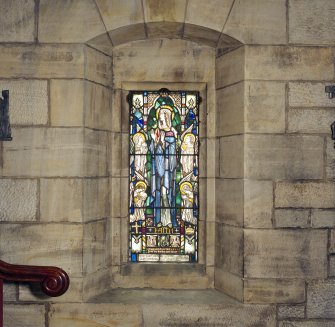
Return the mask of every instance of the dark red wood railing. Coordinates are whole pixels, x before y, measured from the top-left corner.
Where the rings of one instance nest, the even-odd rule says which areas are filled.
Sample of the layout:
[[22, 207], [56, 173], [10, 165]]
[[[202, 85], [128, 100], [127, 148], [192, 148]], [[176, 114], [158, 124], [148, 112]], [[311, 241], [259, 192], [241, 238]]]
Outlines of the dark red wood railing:
[[67, 290], [69, 286], [70, 281], [68, 276], [66, 272], [61, 269], [56, 267], [46, 266], [37, 266], [17, 265], [9, 264], [5, 262], [0, 260], [0, 327], [3, 327], [3, 281], [22, 282], [36, 282], [40, 283], [42, 289], [45, 294], [49, 296], [55, 297], [63, 295]]

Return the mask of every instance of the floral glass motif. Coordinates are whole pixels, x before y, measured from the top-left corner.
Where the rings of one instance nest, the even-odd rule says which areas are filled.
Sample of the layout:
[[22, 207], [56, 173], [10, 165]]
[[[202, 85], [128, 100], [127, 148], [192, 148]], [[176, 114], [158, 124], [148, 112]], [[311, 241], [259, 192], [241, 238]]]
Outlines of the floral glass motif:
[[130, 107], [130, 169], [129, 192], [129, 260], [133, 262], [197, 262], [199, 201], [198, 155], [199, 147], [199, 122], [198, 118], [199, 104], [199, 93], [187, 91], [170, 91], [163, 89], [159, 91], [131, 91], [128, 97]]

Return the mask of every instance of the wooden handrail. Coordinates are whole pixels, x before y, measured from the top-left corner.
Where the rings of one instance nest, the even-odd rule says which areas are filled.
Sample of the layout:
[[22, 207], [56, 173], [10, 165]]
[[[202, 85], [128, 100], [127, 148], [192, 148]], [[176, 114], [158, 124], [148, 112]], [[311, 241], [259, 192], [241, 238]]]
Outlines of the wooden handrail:
[[18, 265], [10, 264], [0, 260], [0, 327], [3, 327], [3, 281], [22, 282], [39, 282], [44, 293], [49, 296], [55, 297], [63, 295], [68, 289], [70, 283], [70, 279], [65, 271], [57, 267], [47, 266], [38, 266]]

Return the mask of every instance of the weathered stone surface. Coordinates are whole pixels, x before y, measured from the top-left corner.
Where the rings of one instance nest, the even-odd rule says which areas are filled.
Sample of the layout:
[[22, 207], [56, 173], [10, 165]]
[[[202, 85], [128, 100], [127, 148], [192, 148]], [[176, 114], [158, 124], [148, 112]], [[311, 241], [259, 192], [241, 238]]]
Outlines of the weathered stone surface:
[[67, 179], [41, 179], [40, 186], [40, 209], [41, 221], [57, 221], [80, 222], [94, 220], [100, 218], [109, 216], [108, 189], [108, 179], [106, 178], [92, 179]]
[[91, 222], [84, 225], [83, 248], [83, 273], [86, 274], [93, 273], [101, 269], [106, 267], [107, 259], [106, 238], [107, 240], [107, 228], [106, 219], [102, 220]]
[[27, 80], [20, 79], [16, 80], [0, 80], [0, 90], [9, 90], [10, 106], [10, 123], [13, 125], [46, 125], [48, 122], [48, 99], [47, 80]]
[[96, 6], [94, 2], [90, 0], [72, 1], [65, 1], [41, 0], [39, 7], [39, 23], [38, 38], [40, 42], [51, 43], [82, 43], [96, 36], [105, 32], [104, 26]]
[[35, 19], [39, 19], [35, 15], [35, 2], [32, 0], [13, 0], [9, 1], [2, 1], [2, 11], [4, 14], [1, 19], [0, 24], [0, 42], [33, 42], [35, 38]]
[[245, 244], [244, 251], [244, 256], [245, 260], [244, 265], [245, 277], [258, 278], [323, 278], [327, 276], [327, 231], [319, 230], [286, 230], [251, 230], [248, 229], [244, 231], [244, 240]]
[[218, 57], [235, 49], [241, 46], [242, 44], [241, 42], [230, 36], [226, 34], [222, 33], [221, 34], [221, 35], [217, 45], [217, 55]]
[[217, 137], [216, 130], [216, 122], [217, 118], [216, 114], [216, 110], [212, 110], [216, 107], [216, 95], [217, 93], [215, 89], [215, 78], [213, 75], [211, 79], [208, 83], [207, 87], [201, 83], [206, 89], [206, 90], [199, 86], [200, 95], [204, 102], [201, 106], [201, 109], [199, 115], [200, 122], [202, 122], [202, 124], [199, 132], [201, 137], [206, 136], [209, 138], [213, 138]]
[[120, 216], [123, 217], [128, 217], [129, 209], [129, 205], [128, 201], [125, 201], [125, 199], [123, 195], [126, 195], [127, 193], [127, 197], [128, 199], [129, 185], [129, 178], [128, 176], [126, 177], [121, 177], [120, 180], [121, 194]]
[[108, 86], [112, 85], [112, 58], [96, 50], [86, 46], [85, 49], [85, 78], [92, 81]]
[[84, 139], [83, 134], [83, 130], [79, 128], [30, 128], [18, 129], [13, 129], [13, 141], [4, 144], [3, 167], [3, 175], [8, 176], [80, 176], [85, 173], [85, 167], [83, 157], [83, 145]]
[[117, 176], [121, 176], [121, 160], [122, 152], [121, 133], [110, 133], [109, 136], [109, 151], [110, 155], [109, 162], [109, 172], [110, 176], [116, 177]]
[[308, 318], [323, 318], [330, 319], [335, 318], [335, 284], [334, 280], [330, 280], [324, 281], [312, 281], [308, 283], [307, 294], [307, 303], [306, 312]]
[[121, 98], [122, 94], [121, 90], [112, 90], [112, 98], [111, 103], [112, 113], [112, 117], [111, 128], [112, 132], [113, 132], [117, 133], [121, 131]]
[[244, 135], [235, 135], [234, 136], [224, 137], [220, 138], [219, 168], [220, 172], [219, 176], [226, 178], [243, 178], [244, 174]]
[[50, 224], [46, 225], [40, 224], [31, 225], [23, 224], [0, 224], [0, 231], [1, 235], [0, 242], [0, 252], [2, 260], [12, 263], [34, 265], [55, 265], [55, 263], [66, 271], [73, 277], [80, 276], [82, 271], [82, 237], [83, 229], [81, 225], [67, 224]]
[[[114, 65], [113, 69], [114, 77], [114, 88], [122, 88], [124, 81], [130, 82], [155, 81], [164, 81], [161, 85], [167, 87], [167, 83], [175, 83], [188, 81], [197, 82], [206, 82], [214, 80], [214, 73], [213, 69], [215, 62], [215, 50], [205, 46], [201, 46], [189, 41], [178, 39], [171, 40], [167, 39], [160, 40], [154, 39], [143, 41], [139, 41], [135, 43], [127, 44], [115, 48], [113, 57]], [[157, 84], [151, 87], [158, 90], [160, 86]], [[124, 106], [129, 106], [126, 102]]]
[[144, 288], [167, 289], [204, 289], [213, 287], [212, 277], [205, 275], [193, 275], [176, 273], [173, 269], [168, 269], [170, 273], [163, 275], [150, 275], [150, 278], [148, 278], [148, 274], [136, 274], [129, 276], [125, 275], [115, 274], [112, 278], [112, 288]]
[[190, 24], [185, 24], [183, 38], [188, 39], [201, 44], [210, 46], [216, 48], [217, 45], [220, 38], [221, 33], [215, 30], [209, 29], [206, 27]]
[[98, 84], [87, 82], [85, 84], [85, 92], [84, 90], [85, 98], [84, 102], [85, 104], [85, 114], [84, 119], [86, 127], [103, 130], [111, 130], [112, 126], [112, 118], [111, 97], [112, 93], [111, 90]]
[[329, 0], [308, 1], [300, 0], [295, 0], [290, 2], [289, 11], [289, 39], [290, 43], [318, 45], [328, 45], [326, 44], [334, 45], [335, 41], [334, 34], [335, 25], [334, 18], [332, 14], [335, 9], [335, 5], [333, 1]]
[[242, 42], [246, 44], [282, 44], [286, 43], [286, 4], [285, 0], [243, 0], [235, 2], [233, 6], [227, 22], [224, 28], [223, 32], [234, 37]]
[[245, 75], [246, 79], [277, 80], [333, 80], [333, 51], [331, 48], [323, 47], [314, 48], [310, 47], [264, 46], [247, 46], [245, 60]]
[[[207, 183], [208, 179], [200, 178], [199, 181], [199, 201], [204, 204], [200, 207], [199, 208], [199, 220], [201, 220], [205, 221], [207, 218], [207, 200], [208, 196], [207, 187]], [[214, 185], [214, 189], [212, 194], [214, 195], [214, 204], [215, 202], [215, 187]]]
[[[238, 83], [226, 88], [217, 91], [217, 120], [216, 124], [217, 128], [217, 136], [222, 136], [236, 134], [240, 134], [244, 132], [245, 119], [244, 116], [244, 103], [245, 83]], [[226, 74], [223, 71], [222, 74]]]
[[108, 178], [93, 178], [83, 180], [83, 215], [85, 222], [89, 221], [94, 220], [101, 218], [105, 218], [109, 216], [109, 183]]
[[[219, 150], [218, 152], [219, 140], [216, 138], [208, 138], [207, 137], [206, 142], [207, 147], [205, 157], [200, 157], [200, 161], [201, 161], [205, 162], [206, 168], [206, 176], [209, 178], [214, 178], [218, 176], [219, 176]], [[200, 142], [200, 148], [202, 145], [201, 140]]]
[[272, 181], [245, 180], [244, 185], [244, 226], [248, 228], [272, 228], [272, 221], [273, 199], [273, 185]]
[[121, 136], [121, 176], [124, 177], [129, 177], [129, 152], [128, 154], [129, 146], [129, 142], [130, 142], [128, 133], [122, 133]]
[[249, 178], [262, 179], [316, 179], [323, 178], [323, 138], [318, 136], [273, 135], [247, 135], [245, 138], [245, 177]]
[[326, 141], [326, 175], [328, 179], [334, 179], [335, 177], [335, 159], [334, 142], [331, 138], [329, 134]]
[[50, 78], [80, 78], [84, 77], [84, 57], [83, 46], [78, 44], [67, 45], [64, 44], [60, 45], [45, 45], [23, 46], [8, 46], [4, 45], [0, 46], [1, 57], [0, 66], [1, 76], [4, 78], [19, 77]]
[[313, 228], [335, 228], [335, 211], [333, 210], [312, 210], [311, 213], [311, 223]]
[[244, 301], [248, 303], [261, 303], [265, 304], [274, 303], [299, 303], [305, 301], [305, 282], [302, 280], [274, 279], [246, 279], [244, 283]]
[[335, 252], [335, 229], [332, 229], [330, 233], [330, 240], [329, 249], [329, 253], [334, 254]]
[[238, 276], [242, 277], [243, 273], [243, 229], [219, 224], [217, 227], [217, 231], [216, 240], [221, 240], [218, 242], [216, 242], [216, 266], [219, 268]]
[[148, 22], [160, 21], [177, 22], [184, 22], [185, 16], [186, 4], [186, 0], [171, 0], [167, 2], [163, 0], [144, 0], [143, 2], [145, 21]]
[[243, 296], [243, 279], [240, 277], [223, 270], [217, 267], [215, 267], [214, 277], [215, 283], [215, 289], [222, 291], [223, 293], [228, 295], [240, 301], [244, 301]]
[[282, 305], [278, 306], [278, 320], [291, 319], [303, 319], [305, 316], [305, 306], [303, 305]]
[[275, 317], [275, 308], [271, 306], [246, 306], [223, 304], [225, 305], [169, 305], [152, 304], [148, 305], [143, 305], [143, 317], [146, 327], [167, 326], [216, 326], [229, 327], [233, 326], [240, 327], [250, 327], [254, 326], [265, 327], [272, 327], [276, 326]]
[[112, 0], [96, 0], [97, 4], [100, 10], [101, 15], [105, 25], [108, 31], [124, 26], [130, 25], [132, 24], [143, 23], [144, 21], [142, 5], [140, 0], [130, 0], [126, 1]]
[[112, 177], [109, 182], [110, 192], [110, 216], [113, 217], [120, 217], [121, 215], [120, 211], [121, 201], [121, 194], [120, 177]]
[[181, 38], [183, 33], [184, 24], [179, 22], [152, 22], [150, 23], [146, 23], [146, 27], [148, 36], [148, 38]]
[[40, 211], [41, 221], [58, 221], [81, 222], [83, 219], [83, 209], [82, 211], [83, 203], [83, 179], [41, 179], [40, 184]]
[[[245, 82], [245, 112], [244, 116], [245, 124], [245, 132], [256, 133], [281, 133], [285, 131], [285, 83], [267, 82]], [[242, 93], [238, 95], [241, 97]]]
[[243, 217], [244, 209], [243, 211], [244, 195], [244, 184], [243, 180], [239, 179], [218, 179], [216, 182], [216, 197], [217, 205], [216, 209], [218, 221], [223, 222], [226, 224], [237, 226], [243, 226]]
[[326, 96], [324, 92], [326, 85], [331, 85], [328, 83], [322, 83], [314, 82], [316, 83], [304, 82], [289, 82], [289, 89], [288, 98], [290, 107], [299, 107], [297, 108], [306, 107], [334, 107], [334, 103], [333, 100]]
[[335, 109], [291, 109], [288, 113], [288, 132], [299, 133], [323, 133], [328, 134], [330, 129], [329, 127], [334, 120], [335, 113]]
[[139, 306], [136, 305], [114, 304], [76, 303], [70, 304], [52, 304], [49, 313], [49, 327], [96, 327], [104, 326], [108, 327], [121, 326], [132, 326], [137, 327], [141, 326], [142, 319]]
[[224, 55], [216, 59], [216, 88], [221, 88], [228, 85], [239, 82], [245, 79], [245, 47], [241, 47]]
[[107, 176], [107, 159], [108, 137], [107, 132], [95, 131], [96, 130], [84, 129], [84, 154], [83, 158], [84, 170], [87, 176], [96, 176], [94, 177], [103, 176]]
[[42, 304], [6, 304], [4, 307], [4, 327], [45, 327], [45, 306]]
[[112, 218], [111, 225], [111, 261], [113, 266], [119, 266], [121, 263], [121, 253], [120, 249], [121, 239], [120, 241], [121, 231], [120, 218]]
[[233, 0], [229, 0], [223, 2], [219, 0], [204, 1], [200, 0], [192, 0], [188, 2], [185, 23], [188, 23], [205, 27], [221, 32], [224, 24], [228, 15], [233, 2]]
[[118, 28], [109, 32], [109, 35], [111, 39], [114, 46], [117, 46], [121, 44], [128, 43], [134, 41], [143, 40], [147, 39], [146, 31], [145, 28], [145, 24], [141, 23], [139, 24], [134, 24]]
[[276, 229], [277, 228], [306, 228], [310, 227], [310, 214], [309, 210], [305, 210], [299, 209], [295, 210], [289, 209], [276, 209], [275, 212], [274, 221]]
[[[121, 115], [120, 113], [121, 119], [121, 132], [124, 133], [129, 133], [129, 105], [127, 101], [127, 97], [129, 93], [129, 87], [126, 89], [122, 89], [121, 92]], [[142, 90], [147, 88], [143, 85], [141, 88]], [[122, 84], [123, 88], [125, 88], [123, 82]], [[158, 88], [159, 90], [159, 87], [155, 88], [157, 89]]]
[[89, 274], [86, 274], [84, 278], [83, 279], [83, 290], [85, 290], [83, 293], [83, 300], [86, 301], [90, 300], [91, 298], [104, 293], [106, 292], [106, 288], [108, 288], [111, 283], [110, 277], [111, 275], [110, 271], [110, 267], [106, 268], [104, 268]]
[[51, 123], [52, 126], [84, 126], [84, 81], [79, 79], [65, 80], [58, 79], [56, 80], [50, 80], [50, 91]]
[[329, 257], [329, 277], [335, 277], [335, 255], [334, 257], [333, 255]]
[[317, 320], [313, 321], [309, 320], [310, 321], [284, 321], [279, 323], [279, 327], [334, 327], [335, 323], [335, 321], [323, 321]]
[[104, 33], [99, 35], [98, 36], [93, 38], [86, 42], [87, 45], [91, 46], [91, 47], [100, 51], [106, 54], [107, 55], [112, 56], [113, 45], [108, 33]]
[[[206, 267], [213, 266], [214, 266], [216, 258], [215, 253], [216, 239], [215, 237], [218, 226], [215, 222], [200, 222], [199, 225], [200, 234], [203, 234], [202, 239], [199, 240], [199, 256], [200, 258], [200, 253], [203, 252], [202, 260], [203, 264], [206, 264]], [[200, 260], [199, 263], [201, 263]]]
[[310, 208], [334, 208], [335, 204], [335, 184], [331, 183], [303, 182], [305, 183], [297, 182], [277, 182], [275, 189], [275, 206], [278, 207]]
[[37, 184], [37, 180], [25, 179], [0, 179], [0, 217], [1, 221], [35, 221], [37, 218], [38, 195]]

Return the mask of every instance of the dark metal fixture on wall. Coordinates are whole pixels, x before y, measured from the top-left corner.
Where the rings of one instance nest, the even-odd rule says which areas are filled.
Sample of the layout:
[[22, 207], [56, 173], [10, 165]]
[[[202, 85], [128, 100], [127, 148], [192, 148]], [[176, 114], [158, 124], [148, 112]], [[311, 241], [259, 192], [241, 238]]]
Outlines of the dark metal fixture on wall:
[[[330, 85], [325, 87], [325, 92], [328, 93], [328, 97], [331, 99], [335, 98], [335, 85]], [[331, 129], [331, 137], [334, 142], [335, 142], [335, 125], [335, 121], [330, 125]], [[334, 144], [334, 149], [335, 147], [335, 143]]]
[[325, 92], [328, 93], [329, 98], [331, 99], [335, 97], [335, 85], [330, 85], [325, 87]]
[[7, 90], [3, 90], [2, 92], [2, 96], [3, 98], [0, 97], [0, 141], [11, 141], [12, 139], [11, 135], [11, 131], [9, 119], [9, 91]]

